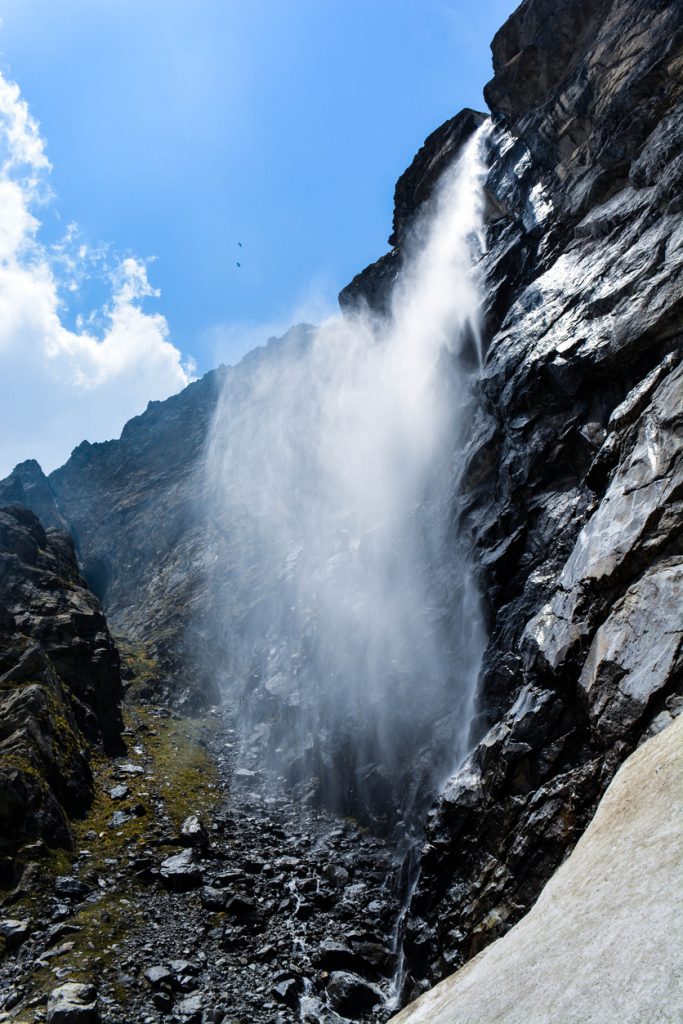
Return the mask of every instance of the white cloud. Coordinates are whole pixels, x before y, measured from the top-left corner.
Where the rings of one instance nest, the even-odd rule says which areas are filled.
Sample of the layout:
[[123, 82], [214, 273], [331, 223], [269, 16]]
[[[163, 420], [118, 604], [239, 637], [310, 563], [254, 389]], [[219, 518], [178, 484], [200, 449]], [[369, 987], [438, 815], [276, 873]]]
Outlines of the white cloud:
[[[0, 75], [0, 477], [25, 458], [36, 457], [47, 472], [61, 463], [81, 440], [99, 441], [118, 436], [126, 420], [142, 411], [149, 400], [165, 398], [190, 383], [195, 367], [172, 343], [164, 316], [144, 311], [143, 302], [160, 294], [148, 281], [146, 262], [129, 256], [112, 263], [105, 247], [91, 249], [79, 239], [77, 227], [70, 223], [61, 242], [49, 248], [40, 242], [38, 209], [51, 198], [48, 181], [50, 166], [39, 129], [16, 85]], [[110, 296], [105, 306], [77, 319], [75, 331], [66, 326], [62, 293], [74, 295], [93, 272], [107, 277]]]

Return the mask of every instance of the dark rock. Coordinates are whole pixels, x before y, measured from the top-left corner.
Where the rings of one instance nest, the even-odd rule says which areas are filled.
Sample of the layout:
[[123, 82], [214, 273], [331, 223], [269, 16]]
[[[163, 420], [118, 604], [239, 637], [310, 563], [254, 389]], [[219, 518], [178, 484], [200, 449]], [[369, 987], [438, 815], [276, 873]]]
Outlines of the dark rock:
[[157, 1009], [163, 1013], [167, 1013], [171, 1010], [173, 1003], [173, 998], [169, 993], [159, 990], [161, 991], [155, 991], [152, 995], [152, 1002]]
[[4, 940], [6, 948], [10, 950], [16, 949], [25, 942], [31, 932], [29, 919], [5, 919], [0, 921], [0, 938]]
[[97, 1008], [97, 996], [95, 988], [91, 985], [75, 983], [67, 983], [52, 991], [48, 999], [47, 1008], [47, 1024], [95, 1024], [99, 1019]]
[[45, 935], [45, 942], [48, 947], [52, 945], [61, 939], [69, 935], [77, 934], [81, 930], [80, 926], [66, 922], [63, 922], [52, 926], [48, 929]]
[[59, 876], [55, 879], [54, 890], [57, 895], [65, 898], [74, 899], [83, 899], [90, 891], [88, 885], [73, 876]]
[[89, 743], [112, 753], [119, 748], [122, 725], [119, 708], [121, 689], [118, 654], [98, 603], [79, 574], [72, 539], [61, 530], [46, 530], [26, 507], [0, 508], [0, 719], [0, 846], [10, 850], [40, 836], [48, 845], [70, 845], [67, 816], [82, 814], [90, 804], [92, 779], [88, 762]]
[[224, 891], [210, 886], [204, 886], [200, 893], [200, 897], [202, 904], [206, 909], [213, 910], [220, 910], [224, 909], [228, 898]]
[[326, 990], [330, 1003], [335, 1010], [343, 1016], [354, 1018], [372, 1010], [376, 1006], [383, 1004], [383, 997], [380, 991], [356, 975], [351, 973], [338, 971], [331, 974]]
[[284, 1004], [294, 1010], [298, 1009], [300, 998], [304, 990], [304, 985], [303, 978], [298, 975], [278, 975], [275, 980], [271, 990], [271, 993], [276, 1000]]
[[160, 872], [162, 881], [168, 888], [180, 891], [196, 888], [201, 884], [202, 876], [201, 868], [197, 862], [195, 853], [193, 849], [187, 849], [181, 853], [168, 857], [161, 863]]

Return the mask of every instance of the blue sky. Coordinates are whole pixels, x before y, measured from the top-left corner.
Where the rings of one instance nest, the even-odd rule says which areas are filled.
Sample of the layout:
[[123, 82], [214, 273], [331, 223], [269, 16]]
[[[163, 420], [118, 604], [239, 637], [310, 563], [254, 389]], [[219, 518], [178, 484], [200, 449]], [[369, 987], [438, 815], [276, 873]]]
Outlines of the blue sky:
[[[43, 145], [44, 162], [36, 171], [44, 182], [27, 197], [26, 208], [40, 225], [27, 228], [34, 266], [41, 261], [53, 277], [55, 310], [67, 334], [51, 346], [50, 371], [71, 401], [49, 412], [50, 422], [11, 422], [10, 389], [21, 385], [17, 350], [1, 394], [0, 468], [35, 451], [52, 469], [82, 436], [95, 440], [116, 435], [129, 415], [222, 361], [229, 362], [297, 318], [318, 319], [334, 308], [337, 292], [359, 269], [386, 250], [394, 183], [428, 133], [464, 106], [483, 107], [481, 89], [490, 76], [490, 39], [516, 5], [510, 0], [488, 0], [481, 4], [449, 0], [147, 0], [0, 0], [0, 67], [7, 83], [16, 83], [30, 118]], [[139, 340], [155, 333], [152, 362], [136, 377], [131, 344], [126, 362], [113, 350], [132, 316]], [[105, 360], [93, 346], [115, 333]], [[111, 315], [123, 295], [118, 328]], [[73, 368], [74, 348], [88, 361]], [[69, 350], [70, 366], [53, 355]], [[18, 178], [17, 159], [6, 173]], [[144, 310], [144, 323], [130, 311]]]

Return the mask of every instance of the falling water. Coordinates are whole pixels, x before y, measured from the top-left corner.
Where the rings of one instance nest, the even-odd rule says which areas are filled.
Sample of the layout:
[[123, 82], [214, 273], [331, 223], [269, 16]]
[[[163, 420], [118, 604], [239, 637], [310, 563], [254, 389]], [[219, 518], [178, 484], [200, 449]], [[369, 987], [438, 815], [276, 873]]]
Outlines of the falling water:
[[464, 753], [484, 632], [467, 553], [454, 528], [451, 514], [462, 463], [461, 451], [471, 405], [468, 384], [481, 350], [476, 262], [482, 247], [485, 126], [469, 141], [414, 228], [388, 316], [381, 318], [364, 311], [331, 319], [316, 329], [302, 325], [246, 359], [228, 379], [217, 406], [207, 451], [205, 500], [210, 524], [208, 575], [210, 618], [203, 628], [220, 647], [223, 688], [237, 706], [243, 760], [264, 770], [273, 781], [300, 788], [298, 793], [377, 822], [406, 826], [446, 772]]

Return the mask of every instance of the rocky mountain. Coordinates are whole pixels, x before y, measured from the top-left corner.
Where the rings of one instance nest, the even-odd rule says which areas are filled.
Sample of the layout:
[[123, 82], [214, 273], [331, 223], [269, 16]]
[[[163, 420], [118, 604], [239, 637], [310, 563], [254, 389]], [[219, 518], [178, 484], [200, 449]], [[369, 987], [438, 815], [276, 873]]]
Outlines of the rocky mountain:
[[479, 685], [480, 727], [489, 727], [429, 815], [420, 879], [412, 901], [407, 938], [408, 959], [418, 986], [457, 967], [520, 919], [584, 829], [615, 769], [647, 732], [662, 728], [681, 707], [683, 560], [682, 542], [683, 450], [683, 225], [680, 195], [683, 178], [683, 11], [678, 3], [628, 1], [549, 3], [526, 0], [493, 40], [494, 77], [485, 90], [496, 126], [488, 182], [491, 208], [483, 270], [488, 298], [486, 360], [457, 515], [475, 550], [490, 620], [490, 637]]
[[[473, 560], [489, 631], [471, 728], [471, 752], [426, 815], [424, 846], [397, 876], [406, 904], [404, 918], [372, 899], [372, 937], [397, 964], [397, 998], [406, 1000], [456, 970], [520, 921], [580, 838], [619, 767], [645, 739], [667, 728], [683, 706], [683, 504], [683, 8], [677, 0], [525, 0], [492, 41], [494, 76], [484, 92], [494, 126], [488, 137], [485, 245], [477, 266], [483, 298], [483, 365], [467, 356], [470, 407], [464, 461], [453, 481], [449, 522]], [[87, 764], [76, 754], [71, 735], [116, 742], [117, 658], [95, 599], [84, 590], [66, 537], [51, 528], [69, 527], [84, 574], [116, 631], [146, 644], [157, 665], [149, 685], [157, 701], [194, 711], [221, 699], [216, 676], [249, 609], [240, 609], [232, 563], [224, 574], [223, 633], [212, 633], [207, 568], [222, 532], [232, 553], [243, 545], [233, 523], [206, 519], [206, 444], [219, 395], [227, 395], [240, 424], [261, 365], [276, 369], [282, 352], [307, 345], [310, 329], [303, 325], [228, 370], [223, 367], [129, 422], [118, 441], [78, 446], [67, 464], [46, 478], [36, 463], [23, 463], [0, 487], [0, 504], [25, 504], [43, 521], [15, 509], [2, 511], [9, 616], [2, 620], [9, 701], [56, 696], [64, 704], [70, 764], [45, 763], [51, 786], [39, 796], [57, 826], [87, 784]], [[397, 184], [391, 250], [355, 277], [339, 296], [347, 317], [386, 315], [422, 215], [433, 204], [444, 174], [486, 118], [467, 109], [433, 132]], [[306, 952], [286, 978], [292, 1013], [313, 990], [329, 1010], [324, 979], [314, 975]], [[86, 692], [63, 652], [72, 648], [99, 666]], [[271, 578], [250, 554], [247, 565], [262, 592]], [[31, 764], [52, 746], [20, 738]], [[41, 817], [24, 810], [27, 836], [41, 833]], [[37, 662], [13, 676], [35, 639]], [[363, 886], [363, 870], [377, 882], [368, 854], [352, 884]], [[349, 1016], [379, 1019], [369, 1003]], [[259, 766], [250, 765], [241, 778], [258, 779]]]
[[[21, 506], [0, 509], [0, 853], [12, 854], [29, 840], [44, 839], [51, 845], [71, 846], [67, 817], [85, 812], [92, 798], [92, 778], [89, 762], [89, 748], [112, 754], [120, 750], [122, 723], [119, 705], [122, 694], [118, 653], [97, 600], [87, 588], [77, 566], [73, 543], [68, 533], [52, 528], [46, 531], [33, 513]], [[18, 863], [3, 860], [3, 884], [11, 880]]]

